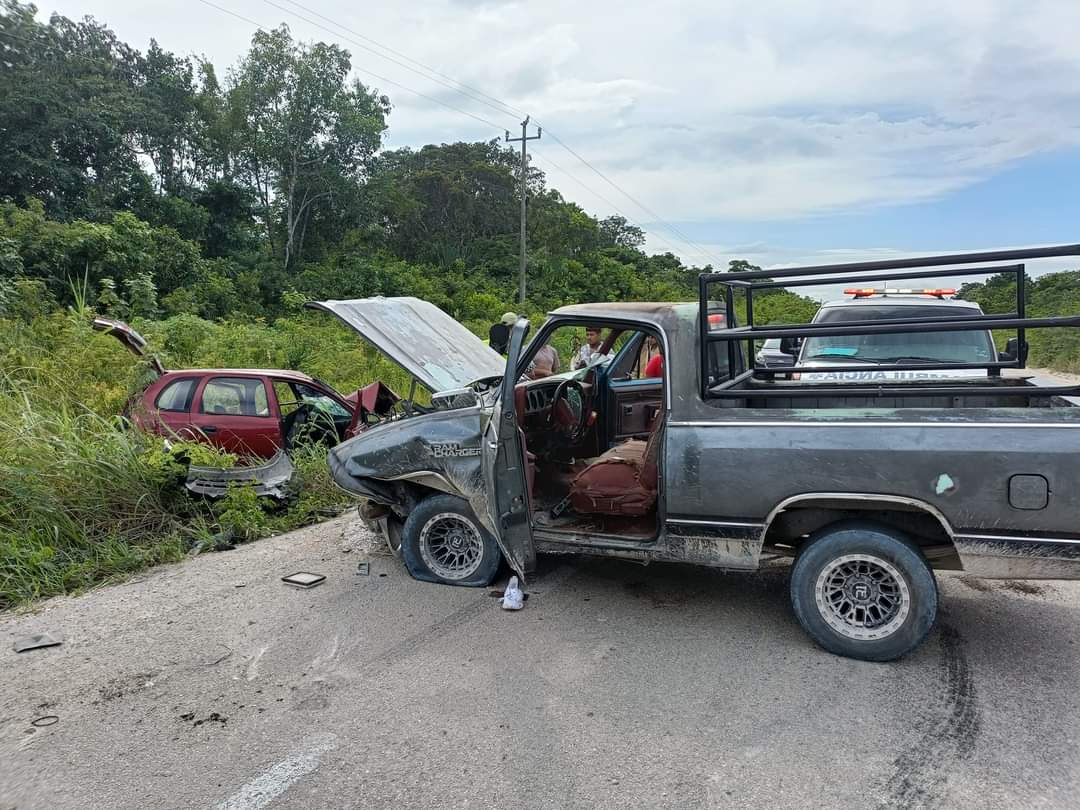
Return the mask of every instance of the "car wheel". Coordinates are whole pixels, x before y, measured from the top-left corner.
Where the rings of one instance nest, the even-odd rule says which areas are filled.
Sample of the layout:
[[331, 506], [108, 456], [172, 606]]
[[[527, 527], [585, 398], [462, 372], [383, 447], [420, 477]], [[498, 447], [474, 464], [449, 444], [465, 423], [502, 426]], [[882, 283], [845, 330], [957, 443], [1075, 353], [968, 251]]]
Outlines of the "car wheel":
[[497, 574], [502, 558], [501, 552], [495, 540], [479, 522], [466, 501], [454, 496], [441, 494], [431, 496], [420, 502], [410, 513], [403, 526], [401, 552], [410, 573], [417, 579], [455, 585], [478, 587], [490, 584]]
[[870, 522], [850, 521], [828, 527], [815, 534], [800, 550], [792, 570], [790, 588], [793, 609], [802, 627], [823, 648], [838, 655], [870, 661], [888, 661], [901, 657], [915, 648], [926, 638], [936, 618], [938, 594], [933, 572], [916, 546], [900, 532]]

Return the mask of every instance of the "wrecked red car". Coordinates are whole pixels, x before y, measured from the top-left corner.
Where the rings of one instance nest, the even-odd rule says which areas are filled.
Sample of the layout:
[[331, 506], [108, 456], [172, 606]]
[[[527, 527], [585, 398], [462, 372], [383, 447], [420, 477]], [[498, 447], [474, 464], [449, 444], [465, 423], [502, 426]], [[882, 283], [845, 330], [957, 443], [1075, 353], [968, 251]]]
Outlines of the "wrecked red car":
[[200, 369], [166, 370], [158, 359], [148, 353], [146, 340], [125, 322], [97, 317], [92, 324], [96, 330], [114, 335], [135, 354], [146, 359], [156, 378], [136, 397], [127, 403], [123, 415], [143, 430], [164, 436], [201, 440], [237, 455], [267, 458], [292, 447], [301, 437], [333, 445], [362, 431], [372, 421], [391, 412], [399, 398], [378, 381], [347, 395], [340, 394], [327, 384], [299, 371], [272, 369]]

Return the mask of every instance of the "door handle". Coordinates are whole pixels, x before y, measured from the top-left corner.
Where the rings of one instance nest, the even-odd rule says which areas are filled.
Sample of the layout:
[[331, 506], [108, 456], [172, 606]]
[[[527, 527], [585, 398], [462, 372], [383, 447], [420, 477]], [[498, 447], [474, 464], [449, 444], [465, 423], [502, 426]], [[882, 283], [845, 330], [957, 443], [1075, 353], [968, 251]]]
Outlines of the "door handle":
[[213, 425], [206, 425], [201, 427], [201, 430], [205, 433], [214, 433], [218, 430], [217, 426]]

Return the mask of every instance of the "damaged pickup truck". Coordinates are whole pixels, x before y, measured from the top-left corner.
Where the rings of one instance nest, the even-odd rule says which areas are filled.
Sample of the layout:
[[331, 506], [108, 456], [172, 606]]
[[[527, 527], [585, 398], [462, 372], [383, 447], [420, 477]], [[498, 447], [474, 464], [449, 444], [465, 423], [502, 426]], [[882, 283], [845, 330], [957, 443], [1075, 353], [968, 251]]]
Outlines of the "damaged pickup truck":
[[[1024, 316], [1025, 265], [984, 264], [1080, 253], [1080, 245], [767, 271], [703, 274], [697, 303], [580, 304], [555, 310], [526, 347], [527, 321], [513, 328], [506, 362], [438, 309], [415, 299], [371, 299], [317, 304], [357, 328], [434, 392], [431, 406], [382, 423], [330, 450], [329, 467], [339, 486], [367, 500], [362, 510], [417, 579], [482, 586], [494, 579], [503, 558], [524, 578], [532, 574], [537, 553], [588, 554], [641, 561], [673, 561], [747, 572], [779, 558], [792, 558], [789, 593], [797, 620], [819, 645], [837, 654], [874, 661], [897, 659], [920, 644], [933, 626], [939, 602], [934, 569], [991, 577], [1080, 579], [1080, 386], [1036, 386], [1030, 377], [1001, 375], [1003, 368], [1023, 368], [1026, 329], [1080, 327], [1080, 316], [1033, 319]], [[776, 371], [745, 365], [762, 339], [958, 331], [1015, 330], [1021, 351], [984, 360], [985, 376], [832, 383], [778, 378]], [[1017, 275], [1017, 311], [1004, 315], [942, 313], [894, 320], [772, 326], [753, 325], [753, 293], [775, 288], [996, 273]], [[530, 381], [524, 375], [541, 349], [564, 346], [587, 328], [594, 342], [573, 355], [571, 370]], [[895, 365], [895, 371], [948, 370], [956, 364], [913, 360]], [[735, 325], [736, 304], [745, 307], [747, 326]]]

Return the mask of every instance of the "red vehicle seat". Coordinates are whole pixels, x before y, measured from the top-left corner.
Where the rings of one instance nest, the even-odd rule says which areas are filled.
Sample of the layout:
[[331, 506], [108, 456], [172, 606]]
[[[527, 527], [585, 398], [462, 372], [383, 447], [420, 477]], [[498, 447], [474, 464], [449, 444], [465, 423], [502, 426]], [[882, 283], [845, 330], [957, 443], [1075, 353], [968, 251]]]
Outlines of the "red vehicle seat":
[[643, 516], [654, 510], [657, 494], [658, 469], [657, 464], [662, 428], [652, 430], [648, 441], [631, 439], [611, 448], [593, 461], [573, 479], [570, 489], [570, 498], [575, 511], [584, 514], [598, 514], [618, 516]]

